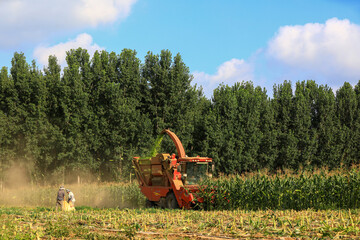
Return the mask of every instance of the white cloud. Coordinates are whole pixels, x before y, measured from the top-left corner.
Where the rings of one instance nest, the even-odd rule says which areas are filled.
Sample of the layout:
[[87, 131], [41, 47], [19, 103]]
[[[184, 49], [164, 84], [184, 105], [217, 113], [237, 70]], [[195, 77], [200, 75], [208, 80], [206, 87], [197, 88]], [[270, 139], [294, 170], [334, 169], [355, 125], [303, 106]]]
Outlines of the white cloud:
[[196, 83], [203, 86], [205, 95], [210, 96], [215, 88], [221, 83], [227, 84], [231, 86], [236, 82], [249, 81], [253, 79], [253, 66], [242, 59], [235, 59], [235, 58], [221, 64], [218, 68], [217, 71], [214, 75], [210, 75], [206, 73], [196, 71], [192, 73], [194, 77], [194, 83]]
[[205, 96], [211, 96], [213, 90], [222, 82], [231, 86], [236, 82], [243, 81], [253, 81], [255, 85], [259, 84], [270, 92], [274, 83], [281, 83], [285, 80], [290, 80], [293, 82], [305, 80], [314, 80], [319, 84], [326, 84], [335, 89], [339, 88], [345, 81], [349, 82], [354, 85], [360, 80], [360, 25], [355, 24], [346, 19], [340, 20], [336, 18], [332, 18], [323, 23], [309, 23], [304, 25], [286, 26], [280, 27], [279, 30], [264, 49], [257, 50], [249, 59], [245, 60], [233, 59], [222, 64], [214, 75], [212, 75], [202, 72], [193, 72], [194, 82], [204, 87]]
[[3, 37], [0, 38], [0, 47], [4, 47], [15, 46], [24, 42], [37, 41], [49, 35], [63, 31], [68, 31], [77, 30], [89, 27], [95, 27], [101, 24], [111, 23], [126, 18], [130, 13], [132, 7], [136, 0], [54, 0], [0, 0], [0, 14], [1, 18], [0, 25], [0, 30]]
[[336, 18], [328, 19], [325, 24], [315, 23], [309, 23], [304, 25], [288, 26], [281, 27], [275, 37], [269, 43], [267, 51], [267, 55], [288, 67], [300, 71], [307, 71], [308, 75], [321, 76], [329, 82], [327, 83], [338, 81], [358, 81], [360, 77], [360, 26], [352, 23], [348, 20], [340, 20]]
[[66, 51], [69, 51], [71, 49], [76, 49], [80, 47], [87, 50], [90, 55], [94, 55], [92, 54], [97, 50], [103, 50], [104, 48], [98, 46], [97, 44], [93, 43], [93, 39], [92, 38], [89, 34], [83, 33], [84, 34], [80, 34], [73, 40], [69, 40], [68, 42], [62, 43], [52, 46], [41, 46], [37, 47], [34, 51], [34, 56], [38, 61], [39, 63], [43, 65], [47, 65], [48, 63], [48, 57], [51, 55], [55, 55], [59, 61], [60, 64], [63, 68], [66, 64]]

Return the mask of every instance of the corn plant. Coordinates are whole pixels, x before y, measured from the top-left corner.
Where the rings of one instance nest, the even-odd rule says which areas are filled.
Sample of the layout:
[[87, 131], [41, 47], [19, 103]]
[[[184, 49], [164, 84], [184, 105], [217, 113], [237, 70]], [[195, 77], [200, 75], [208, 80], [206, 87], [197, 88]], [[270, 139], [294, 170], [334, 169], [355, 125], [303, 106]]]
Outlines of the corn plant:
[[199, 205], [201, 208], [209, 210], [220, 209], [247, 209], [251, 210], [264, 209], [290, 209], [299, 210], [311, 208], [316, 209], [351, 209], [360, 207], [360, 170], [354, 169], [347, 172], [338, 172], [332, 173], [326, 172], [322, 172], [311, 174], [309, 173], [297, 175], [278, 175], [270, 176], [259, 173], [248, 176], [242, 176], [222, 177], [212, 180], [207, 179], [202, 182], [202, 187], [199, 193], [200, 197], [204, 198], [204, 203]]

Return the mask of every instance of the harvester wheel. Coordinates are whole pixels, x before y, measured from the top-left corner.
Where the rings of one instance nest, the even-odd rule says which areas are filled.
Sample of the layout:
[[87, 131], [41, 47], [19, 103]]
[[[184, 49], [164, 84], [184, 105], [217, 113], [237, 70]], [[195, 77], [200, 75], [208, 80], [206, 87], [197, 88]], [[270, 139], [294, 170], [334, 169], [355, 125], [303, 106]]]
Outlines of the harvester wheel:
[[152, 201], [151, 201], [148, 199], [146, 199], [145, 206], [147, 208], [153, 208], [157, 205]]
[[179, 206], [176, 198], [174, 193], [172, 192], [170, 193], [166, 196], [166, 207], [169, 209], [175, 209], [179, 208]]

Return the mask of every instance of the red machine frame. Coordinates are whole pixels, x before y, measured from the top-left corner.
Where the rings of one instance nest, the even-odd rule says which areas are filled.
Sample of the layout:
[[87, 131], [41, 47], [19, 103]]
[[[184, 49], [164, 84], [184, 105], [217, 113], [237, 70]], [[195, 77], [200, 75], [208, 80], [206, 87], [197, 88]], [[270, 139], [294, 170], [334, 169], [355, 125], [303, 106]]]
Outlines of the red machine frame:
[[188, 209], [192, 207], [194, 203], [194, 199], [199, 189], [199, 185], [185, 185], [183, 176], [186, 176], [186, 172], [181, 172], [181, 166], [189, 162], [201, 162], [208, 163], [212, 162], [212, 158], [204, 157], [187, 157], [182, 144], [178, 137], [174, 133], [167, 129], [165, 129], [159, 134], [163, 135], [166, 134], [170, 136], [176, 147], [178, 155], [177, 157], [173, 154], [158, 154], [149, 158], [133, 157], [133, 164], [135, 168], [135, 172], [141, 191], [146, 197], [148, 206], [157, 206], [169, 208], [175, 208], [179, 207]]

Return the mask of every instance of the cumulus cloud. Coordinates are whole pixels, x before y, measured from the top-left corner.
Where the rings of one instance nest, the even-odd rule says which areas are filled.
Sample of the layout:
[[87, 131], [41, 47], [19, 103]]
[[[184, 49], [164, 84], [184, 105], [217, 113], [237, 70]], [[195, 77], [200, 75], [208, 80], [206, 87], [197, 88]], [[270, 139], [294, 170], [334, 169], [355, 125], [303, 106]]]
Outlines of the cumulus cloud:
[[245, 81], [249, 81], [253, 79], [253, 66], [242, 59], [235, 59], [235, 58], [221, 64], [218, 68], [217, 71], [213, 76], [204, 72], [200, 72], [196, 71], [192, 73], [194, 77], [194, 82], [204, 87], [205, 95], [210, 96], [213, 89], [217, 87], [220, 83], [224, 83], [230, 85], [230, 86], [237, 82]]
[[91, 56], [94, 52], [98, 50], [102, 50], [105, 49], [101, 47], [94, 43], [92, 38], [89, 34], [85, 33], [82, 34], [80, 34], [74, 39], [64, 43], [60, 43], [56, 45], [52, 46], [41, 46], [37, 47], [34, 51], [34, 58], [36, 58], [40, 64], [45, 65], [47, 65], [48, 61], [48, 57], [51, 55], [55, 55], [59, 61], [59, 62], [61, 66], [65, 66], [66, 64], [66, 51], [69, 51], [71, 49], [76, 49], [80, 47], [86, 49]]
[[0, 25], [0, 29], [3, 37], [0, 38], [0, 47], [4, 47], [15, 46], [23, 41], [37, 41], [50, 34], [57, 33], [60, 31], [66, 31], [77, 30], [89, 27], [95, 27], [101, 24], [111, 23], [126, 18], [129, 14], [136, 0], [60, 0], [62, 1], [54, 0], [0, 0], [0, 14], [1, 18]]
[[269, 57], [275, 59], [284, 65], [293, 69], [306, 71], [315, 75], [322, 76], [330, 81], [358, 81], [360, 78], [360, 26], [352, 23], [348, 19], [340, 20], [336, 18], [328, 19], [325, 24], [315, 23], [309, 23], [304, 25], [288, 26], [281, 27], [276, 35], [269, 43], [267, 53]]

